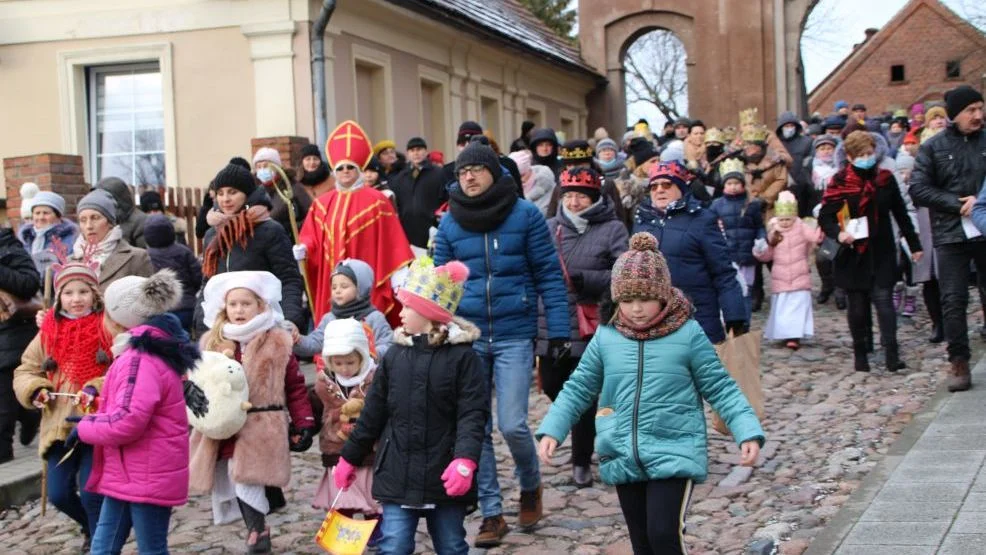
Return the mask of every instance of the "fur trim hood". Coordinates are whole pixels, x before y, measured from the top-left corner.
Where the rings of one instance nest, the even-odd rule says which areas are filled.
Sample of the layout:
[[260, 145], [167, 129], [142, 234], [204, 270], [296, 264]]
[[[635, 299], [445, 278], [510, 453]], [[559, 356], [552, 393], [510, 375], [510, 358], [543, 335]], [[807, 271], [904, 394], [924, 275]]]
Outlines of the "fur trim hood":
[[[460, 317], [453, 317], [452, 322], [446, 326], [442, 326], [441, 331], [429, 333], [429, 345], [435, 347], [447, 344], [451, 345], [472, 343], [480, 338], [481, 334], [480, 330], [470, 322]], [[403, 346], [413, 346], [413, 336], [408, 335], [402, 326], [394, 329], [394, 343]]]

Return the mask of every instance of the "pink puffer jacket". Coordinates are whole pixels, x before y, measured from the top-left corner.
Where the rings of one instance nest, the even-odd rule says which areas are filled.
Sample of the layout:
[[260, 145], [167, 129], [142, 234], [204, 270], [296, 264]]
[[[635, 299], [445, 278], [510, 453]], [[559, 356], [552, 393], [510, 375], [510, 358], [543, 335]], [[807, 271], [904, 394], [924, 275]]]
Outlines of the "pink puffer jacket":
[[[794, 225], [786, 231], [782, 231], [783, 239], [778, 245], [768, 248], [766, 252], [758, 254], [754, 253], [757, 259], [763, 262], [773, 261], [773, 266], [771, 272], [771, 293], [779, 293], [806, 290], [812, 290], [810, 264], [810, 254], [815, 247], [824, 238], [820, 229], [813, 229], [803, 223], [800, 219], [796, 219]], [[768, 227], [774, 223], [773, 219]]]
[[[179, 350], [176, 341], [156, 327], [142, 326], [130, 330], [132, 337], [130, 345], [113, 363], [107, 373], [100, 400], [101, 408], [98, 414], [86, 417], [77, 425], [81, 441], [95, 446], [92, 471], [86, 489], [119, 500], [163, 506], [179, 506], [187, 501], [189, 478], [189, 434], [181, 373], [187, 369], [180, 369], [172, 353]], [[167, 351], [169, 360], [156, 355]]]

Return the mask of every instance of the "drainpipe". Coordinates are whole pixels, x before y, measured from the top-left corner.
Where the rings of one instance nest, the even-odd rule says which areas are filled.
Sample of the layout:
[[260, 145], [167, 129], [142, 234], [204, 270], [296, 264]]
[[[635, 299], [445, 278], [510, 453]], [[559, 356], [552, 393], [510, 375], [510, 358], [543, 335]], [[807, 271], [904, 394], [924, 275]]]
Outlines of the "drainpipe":
[[323, 0], [322, 6], [318, 15], [313, 24], [311, 34], [311, 46], [312, 82], [315, 113], [315, 119], [316, 133], [315, 144], [322, 150], [326, 144], [327, 138], [326, 89], [326, 82], [324, 60], [324, 32], [336, 6], [336, 0]]

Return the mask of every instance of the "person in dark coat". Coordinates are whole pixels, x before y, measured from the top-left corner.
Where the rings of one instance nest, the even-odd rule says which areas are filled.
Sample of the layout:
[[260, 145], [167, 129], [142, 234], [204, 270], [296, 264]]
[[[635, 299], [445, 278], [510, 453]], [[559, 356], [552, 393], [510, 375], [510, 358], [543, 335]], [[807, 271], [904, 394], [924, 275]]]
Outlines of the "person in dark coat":
[[143, 231], [146, 214], [136, 208], [133, 190], [122, 179], [115, 177], [106, 177], [98, 181], [94, 189], [103, 189], [112, 195], [116, 202], [117, 210], [116, 221], [122, 232], [124, 238], [131, 246], [144, 249], [146, 245], [143, 238]]
[[[891, 172], [876, 167], [876, 143], [871, 134], [864, 131], [855, 131], [844, 142], [845, 151], [850, 164], [836, 173], [826, 187], [818, 221], [825, 234], [843, 244], [834, 261], [835, 285], [846, 290], [848, 298], [848, 322], [852, 336], [856, 371], [869, 371], [867, 338], [869, 334], [871, 305], [876, 308], [882, 344], [885, 350], [887, 370], [892, 372], [906, 367], [900, 359], [896, 335], [896, 315], [892, 300], [892, 289], [897, 280], [897, 247], [891, 220], [895, 221], [910, 249], [915, 263], [923, 256], [920, 242], [909, 217], [897, 183]], [[848, 209], [850, 221], [840, 222], [839, 212]], [[864, 228], [866, 235], [857, 239], [853, 234], [862, 235]]]
[[428, 152], [426, 142], [421, 137], [414, 137], [407, 142], [407, 167], [389, 184], [397, 204], [398, 215], [407, 238], [418, 255], [426, 253], [430, 236], [429, 230], [437, 224], [435, 211], [448, 200], [445, 178], [442, 168], [431, 163], [427, 157]]
[[[17, 316], [0, 323], [0, 464], [13, 459], [13, 440], [16, 423], [21, 422], [20, 442], [27, 446], [35, 438], [40, 422], [40, 413], [24, 409], [16, 399], [13, 388], [13, 376], [15, 368], [20, 364], [22, 353], [38, 332], [34, 314]], [[9, 227], [0, 227], [0, 290], [18, 299], [32, 299], [41, 288], [40, 276], [30, 255]]]
[[[283, 169], [289, 181], [285, 183], [282, 175], [268, 164], [274, 164], [283, 168], [281, 160], [278, 151], [269, 147], [261, 147], [254, 156], [254, 167], [256, 176], [266, 191], [271, 204], [270, 217], [283, 227], [293, 242], [296, 238], [296, 233], [303, 223], [312, 204], [312, 198], [303, 185], [294, 180], [294, 171], [290, 168]], [[290, 209], [294, 214], [295, 227], [292, 226], [289, 208], [282, 195], [288, 195], [290, 199]]]
[[[489, 417], [489, 399], [480, 358], [472, 349], [472, 342], [479, 338], [479, 328], [462, 318], [453, 318], [469, 270], [457, 260], [437, 268], [424, 261], [412, 265], [406, 285], [397, 295], [404, 307], [401, 313], [402, 325], [395, 330], [393, 345], [382, 358], [356, 426], [343, 447], [332, 477], [337, 488], [346, 490], [355, 480], [357, 467], [376, 449], [372, 489], [373, 497], [383, 505], [382, 536], [379, 546], [382, 553], [413, 553], [418, 520], [425, 517], [437, 553], [466, 553], [468, 549], [463, 520], [477, 498], [476, 472], [483, 449], [484, 430]], [[434, 508], [417, 508], [428, 504]]]
[[792, 158], [789, 174], [794, 182], [794, 186], [790, 188], [798, 201], [800, 218], [809, 216], [814, 205], [810, 202], [811, 184], [810, 174], [805, 172], [804, 161], [813, 157], [813, 140], [804, 134], [799, 120], [793, 112], [788, 111], [781, 114], [776, 130], [776, 134]]
[[[207, 232], [211, 227], [207, 220], [207, 214], [215, 208], [213, 183], [211, 181], [203, 197], [203, 201], [196, 218], [195, 234], [198, 239], [202, 240]], [[251, 171], [250, 163], [245, 159], [241, 157], [234, 157], [230, 159], [229, 164], [237, 165], [245, 169], [249, 172]]]
[[145, 223], [144, 235], [147, 246], [147, 251], [156, 272], [164, 268], [172, 269], [182, 284], [182, 300], [178, 307], [172, 311], [179, 319], [184, 329], [191, 330], [197, 293], [203, 278], [201, 264], [191, 250], [186, 246], [176, 241], [174, 228], [169, 218], [162, 214], [153, 214], [148, 217]]
[[536, 125], [534, 121], [526, 120], [522, 122], [521, 131], [521, 135], [510, 144], [510, 153], [522, 150], [530, 150], [530, 136]]
[[530, 144], [530, 148], [532, 152], [532, 163], [535, 165], [542, 165], [551, 168], [557, 179], [564, 167], [559, 157], [559, 152], [560, 146], [555, 131], [550, 128], [541, 128], [533, 131], [531, 135]]
[[[609, 290], [612, 267], [619, 255], [627, 250], [628, 236], [626, 225], [616, 216], [612, 199], [602, 193], [600, 176], [595, 170], [588, 168], [569, 168], [561, 173], [561, 201], [557, 216], [548, 221], [549, 231], [557, 249], [567, 279], [571, 336], [571, 347], [562, 358], [553, 358], [550, 354], [546, 319], [540, 317], [536, 354], [540, 357], [539, 372], [543, 391], [553, 402], [577, 365], [590, 337], [582, 335], [576, 310], [578, 305], [586, 305], [598, 312]], [[590, 408], [573, 428], [572, 459], [573, 479], [577, 487], [588, 487], [592, 485], [591, 459], [593, 452], [595, 408]]]
[[701, 207], [700, 203], [689, 194], [687, 170], [679, 162], [663, 162], [652, 167], [649, 174], [650, 184], [649, 194], [638, 207], [635, 213], [632, 234], [644, 231], [654, 235], [669, 267], [673, 285], [683, 291], [695, 308], [695, 317], [712, 343], [720, 343], [726, 336], [721, 322], [725, 321], [727, 330], [738, 335], [748, 330], [749, 321], [737, 272], [730, 260], [728, 246], [715, 214]]
[[[306, 310], [302, 302], [303, 282], [297, 263], [292, 254], [292, 243], [284, 228], [270, 218], [271, 201], [249, 171], [236, 164], [229, 164], [219, 172], [213, 182], [216, 209], [209, 212], [207, 217], [211, 227], [204, 237], [203, 276], [203, 287], [214, 274], [245, 270], [268, 271], [274, 274], [282, 283], [282, 306], [285, 318], [302, 330], [307, 324]], [[196, 327], [203, 331], [201, 303], [196, 303]]]
[[[618, 219], [624, 222], [629, 221], [629, 216], [621, 200], [620, 193], [614, 180], [602, 177], [602, 171], [595, 162], [593, 149], [586, 140], [578, 139], [566, 142], [559, 150], [563, 171], [576, 168], [590, 168], [601, 177], [601, 193], [609, 198]], [[552, 192], [552, 196], [547, 209], [548, 218], [554, 217], [558, 212], [561, 201], [562, 189], [556, 185]], [[560, 182], [560, 173], [556, 179]]]
[[[489, 147], [496, 153], [499, 164], [512, 178], [517, 187], [518, 196], [523, 198], [522, 178], [517, 164], [513, 159], [499, 152], [496, 146], [492, 144], [480, 125], [473, 121], [466, 121], [461, 124], [458, 132], [456, 148], [460, 154], [469, 144], [476, 142]], [[446, 187], [449, 188], [456, 183], [458, 179], [455, 168], [455, 160], [443, 166], [443, 174]]]

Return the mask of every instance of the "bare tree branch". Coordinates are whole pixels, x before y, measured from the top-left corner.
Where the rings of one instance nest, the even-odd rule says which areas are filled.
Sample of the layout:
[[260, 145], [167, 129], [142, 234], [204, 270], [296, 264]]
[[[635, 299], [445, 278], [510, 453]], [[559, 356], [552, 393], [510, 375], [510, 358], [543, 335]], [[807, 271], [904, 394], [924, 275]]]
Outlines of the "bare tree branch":
[[628, 105], [639, 102], [653, 105], [669, 120], [676, 119], [687, 110], [687, 77], [686, 54], [683, 43], [669, 30], [656, 30], [642, 36], [629, 47], [624, 62]]

